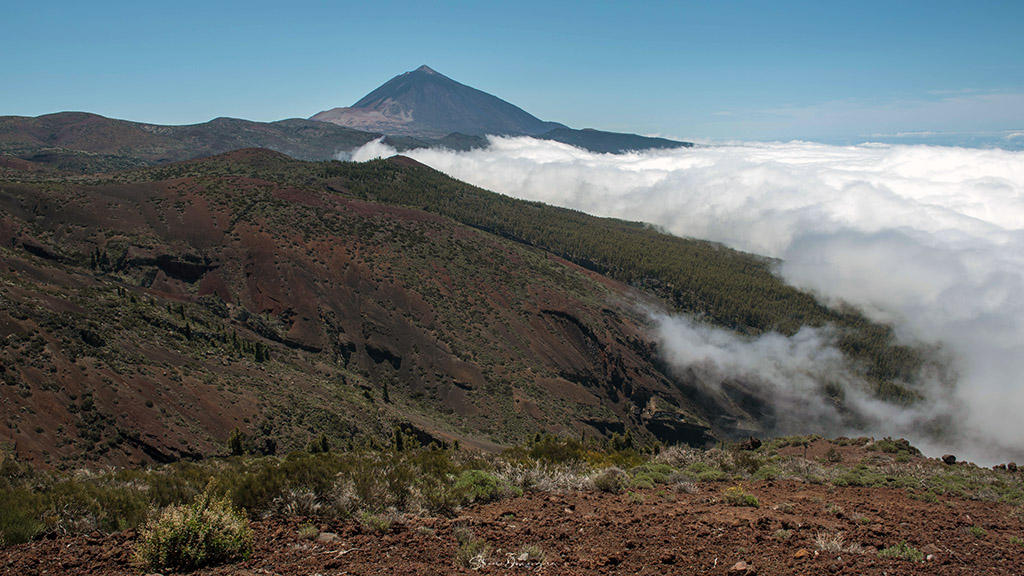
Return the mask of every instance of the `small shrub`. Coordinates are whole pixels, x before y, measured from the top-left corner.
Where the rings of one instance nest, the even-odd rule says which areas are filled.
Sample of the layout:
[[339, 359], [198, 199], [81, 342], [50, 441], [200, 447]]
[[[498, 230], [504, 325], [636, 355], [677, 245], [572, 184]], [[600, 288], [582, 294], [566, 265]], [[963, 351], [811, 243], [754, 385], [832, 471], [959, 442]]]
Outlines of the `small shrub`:
[[772, 480], [780, 478], [783, 474], [781, 468], [775, 465], [767, 464], [760, 467], [753, 473], [752, 478], [754, 480]]
[[1024, 539], [1015, 536], [1011, 536], [1009, 540], [1011, 544], [1024, 547]]
[[216, 498], [211, 494], [213, 485], [208, 485], [207, 490], [188, 505], [168, 507], [156, 518], [147, 523], [141, 532], [136, 544], [134, 557], [137, 564], [146, 569], [154, 570], [165, 569], [187, 571], [210, 565], [245, 559], [252, 553], [253, 535], [248, 520], [243, 513], [235, 510], [226, 498]]
[[814, 539], [815, 546], [821, 551], [835, 553], [855, 553], [860, 554], [865, 552], [864, 548], [858, 543], [846, 543], [844, 534], [840, 532], [835, 533], [819, 532]]
[[468, 470], [460, 474], [454, 485], [454, 491], [461, 496], [466, 503], [478, 502], [483, 503], [495, 501], [509, 497], [522, 496], [522, 490], [512, 485], [507, 481], [482, 470]]
[[490, 546], [486, 541], [476, 538], [471, 529], [464, 527], [456, 527], [454, 534], [459, 545], [456, 556], [456, 560], [459, 565], [476, 570], [481, 568], [487, 564], [487, 560], [490, 552]]
[[723, 500], [730, 505], [735, 506], [747, 506], [757, 508], [759, 507], [759, 500], [752, 494], [747, 492], [740, 486], [734, 486], [723, 490]]
[[785, 529], [779, 529], [774, 532], [774, 538], [781, 540], [789, 540], [792, 536], [792, 531]]
[[[37, 519], [42, 505], [41, 498], [29, 489], [0, 489], [0, 546], [6, 546], [30, 541], [39, 534], [47, 527]], [[7, 488], [1, 484], [0, 488]]]
[[565, 438], [553, 435], [543, 435], [534, 438], [529, 451], [529, 456], [534, 459], [556, 464], [584, 460], [586, 452], [582, 443], [574, 438], [569, 437]]
[[887, 437], [866, 446], [866, 450], [877, 451], [889, 454], [898, 454], [902, 453], [914, 456], [922, 454], [918, 449], [914, 447], [905, 439], [894, 439]]
[[694, 494], [698, 492], [698, 488], [693, 482], [685, 481], [678, 481], [673, 484], [672, 488], [675, 492], [689, 494]]
[[966, 529], [966, 532], [976, 538], [980, 539], [986, 537], [987, 533], [984, 529], [977, 525], [974, 525]]
[[877, 556], [884, 558], [891, 558], [916, 562], [922, 562], [924, 559], [924, 554], [909, 545], [905, 541], [898, 544], [879, 551]]
[[307, 444], [306, 451], [311, 454], [317, 454], [328, 453], [330, 450], [330, 443], [325, 433], [321, 433]]
[[304, 524], [299, 527], [298, 532], [298, 538], [305, 540], [313, 540], [317, 538], [320, 533], [319, 529], [315, 526], [311, 524]]
[[379, 534], [385, 534], [391, 532], [398, 520], [397, 515], [391, 514], [385, 514], [381, 515], [365, 512], [358, 517], [360, 524], [366, 531]]
[[719, 468], [715, 468], [710, 465], [703, 462], [696, 462], [686, 467], [686, 472], [692, 477], [701, 482], [712, 482], [725, 480], [729, 479], [729, 475]]
[[595, 488], [600, 491], [612, 493], [621, 492], [629, 484], [629, 476], [622, 470], [616, 467], [610, 467], [594, 475], [592, 479]]
[[543, 550], [538, 544], [529, 544], [522, 547], [516, 555], [516, 561], [520, 563], [537, 564], [542, 564], [546, 556]]
[[632, 492], [629, 492], [628, 495], [630, 503], [634, 505], [642, 505], [645, 501], [645, 497], [641, 494], [636, 493]]
[[671, 466], [667, 464], [654, 462], [650, 462], [632, 469], [630, 473], [633, 478], [631, 485], [636, 488], [651, 488], [657, 484], [665, 484], [669, 482], [673, 474], [676, 470]]

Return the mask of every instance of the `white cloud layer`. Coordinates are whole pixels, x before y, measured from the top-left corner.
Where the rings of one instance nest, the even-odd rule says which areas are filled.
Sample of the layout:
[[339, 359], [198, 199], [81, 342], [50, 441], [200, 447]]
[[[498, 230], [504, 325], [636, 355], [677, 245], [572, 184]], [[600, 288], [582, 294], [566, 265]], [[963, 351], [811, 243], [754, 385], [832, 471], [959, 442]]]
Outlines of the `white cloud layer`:
[[[488, 149], [465, 152], [415, 150], [406, 155], [460, 179], [508, 195], [578, 209], [588, 213], [651, 222], [677, 235], [720, 241], [732, 247], [783, 259], [779, 272], [789, 282], [829, 302], [846, 301], [859, 306], [876, 319], [891, 322], [905, 341], [940, 346], [952, 356], [959, 383], [951, 390], [921, 377], [932, 403], [911, 413], [870, 405], [876, 415], [865, 432], [881, 435], [902, 434], [924, 445], [929, 439], [920, 426], [936, 414], [950, 412], [961, 426], [957, 442], [946, 438], [938, 449], [957, 449], [980, 461], [1024, 459], [1024, 239], [1024, 152], [918, 146], [869, 145], [840, 147], [802, 142], [752, 144], [611, 155], [591, 153], [558, 143], [524, 138], [493, 138]], [[659, 334], [677, 366], [714, 368], [711, 379], [769, 373], [760, 379], [783, 397], [797, 396], [815, 381], [838, 377], [852, 391], [860, 388], [844, 374], [822, 334], [807, 332], [783, 342], [774, 334], [752, 342], [659, 316]], [[352, 155], [357, 161], [395, 152], [373, 142]], [[830, 417], [826, 406], [807, 425], [812, 428]], [[854, 398], [866, 408], [871, 401], [855, 392]]]

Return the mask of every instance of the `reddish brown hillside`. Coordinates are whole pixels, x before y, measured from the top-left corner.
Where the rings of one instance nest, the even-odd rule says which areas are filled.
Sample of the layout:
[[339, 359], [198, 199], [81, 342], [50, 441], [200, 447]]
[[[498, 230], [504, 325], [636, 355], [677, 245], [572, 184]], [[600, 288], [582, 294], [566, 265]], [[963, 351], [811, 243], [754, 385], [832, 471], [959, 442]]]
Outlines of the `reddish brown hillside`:
[[539, 251], [415, 210], [366, 202], [318, 189], [282, 185], [249, 176], [245, 165], [284, 162], [279, 154], [245, 149], [216, 160], [218, 166], [237, 166], [237, 174], [204, 173], [205, 160], [185, 165], [174, 178], [168, 170], [79, 183], [2, 183], [0, 190], [0, 263], [3, 267], [0, 318], [4, 438], [24, 457], [57, 465], [83, 459], [117, 464], [202, 456], [220, 452], [232, 427], [247, 433], [252, 450], [296, 448], [323, 431], [336, 443], [386, 437], [395, 423], [417, 430], [422, 439], [513, 442], [539, 431], [592, 435], [626, 431], [667, 440], [700, 442], [708, 438], [709, 407], [696, 407], [661, 367], [645, 334], [643, 315], [630, 304], [642, 298], [624, 286]]

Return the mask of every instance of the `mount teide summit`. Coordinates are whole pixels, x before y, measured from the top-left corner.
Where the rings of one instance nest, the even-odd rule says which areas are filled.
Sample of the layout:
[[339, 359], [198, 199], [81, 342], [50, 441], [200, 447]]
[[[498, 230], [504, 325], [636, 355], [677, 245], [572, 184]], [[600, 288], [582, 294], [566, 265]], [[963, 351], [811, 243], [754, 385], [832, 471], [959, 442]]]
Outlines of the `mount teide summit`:
[[494, 96], [457, 82], [424, 65], [413, 71], [399, 75], [365, 96], [351, 107], [333, 109], [315, 114], [312, 119], [363, 130], [422, 137], [440, 137], [453, 133], [469, 135], [499, 134], [508, 135], [539, 135], [556, 128], [565, 128], [561, 124], [542, 121], [523, 110]]
[[518, 107], [495, 96], [457, 82], [424, 65], [417, 69], [397, 76], [368, 94], [350, 107], [340, 107], [318, 113], [309, 119], [366, 131], [425, 139], [437, 139], [456, 134], [477, 137], [478, 145], [484, 145], [483, 135], [528, 136], [564, 142], [599, 152], [620, 152], [631, 149], [684, 147], [692, 144], [663, 139], [591, 130], [574, 130], [560, 123], [541, 120]]

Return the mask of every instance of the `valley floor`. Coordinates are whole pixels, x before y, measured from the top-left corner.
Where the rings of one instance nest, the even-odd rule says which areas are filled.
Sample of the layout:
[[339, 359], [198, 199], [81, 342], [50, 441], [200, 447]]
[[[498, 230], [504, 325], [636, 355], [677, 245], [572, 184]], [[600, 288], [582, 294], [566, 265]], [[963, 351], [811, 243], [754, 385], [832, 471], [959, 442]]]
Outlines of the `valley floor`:
[[[354, 522], [317, 525], [319, 536], [301, 519], [255, 521], [255, 554], [248, 561], [198, 570], [201, 575], [486, 574], [868, 574], [988, 574], [1006, 576], [1024, 573], [1024, 516], [1018, 506], [943, 496], [919, 499], [904, 489], [849, 487], [782, 480], [742, 483], [697, 483], [621, 492], [528, 493], [521, 497], [464, 509], [457, 518], [411, 518], [383, 535]], [[105, 536], [52, 538], [0, 549], [0, 573], [25, 576], [49, 574], [137, 575], [142, 572], [131, 564], [134, 531]], [[925, 558], [919, 561], [880, 556], [878, 552], [904, 543]], [[729, 505], [730, 492], [754, 495], [758, 507]], [[479, 542], [477, 549], [488, 553], [474, 557], [463, 544], [461, 558], [459, 540]]]

